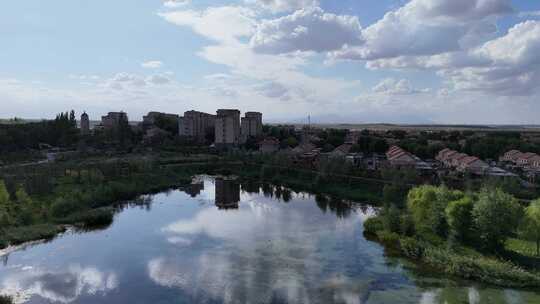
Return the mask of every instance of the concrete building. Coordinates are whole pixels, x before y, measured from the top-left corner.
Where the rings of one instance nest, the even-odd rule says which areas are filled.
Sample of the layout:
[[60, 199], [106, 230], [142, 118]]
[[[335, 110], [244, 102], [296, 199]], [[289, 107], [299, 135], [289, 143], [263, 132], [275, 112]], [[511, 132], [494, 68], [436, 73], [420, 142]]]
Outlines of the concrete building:
[[156, 122], [158, 119], [162, 119], [169, 120], [174, 123], [177, 124], [179, 119], [179, 115], [175, 114], [171, 114], [158, 112], [150, 112], [145, 116], [143, 116], [143, 129], [146, 130], [156, 126]]
[[216, 147], [220, 148], [234, 146], [238, 145], [240, 142], [240, 111], [235, 109], [221, 109], [217, 111], [217, 117], [215, 123], [215, 141]]
[[81, 116], [80, 127], [81, 133], [84, 137], [84, 135], [89, 135], [90, 133], [90, 122], [88, 114], [85, 111]]
[[204, 142], [208, 133], [215, 128], [216, 116], [211, 114], [196, 111], [192, 110], [184, 113], [184, 116], [179, 118], [179, 135], [182, 136], [191, 138], [199, 142]]
[[126, 113], [124, 112], [109, 112], [107, 116], [102, 116], [102, 127], [106, 130], [111, 130], [116, 129], [120, 127], [122, 123], [128, 123], [128, 117]]
[[262, 133], [262, 113], [258, 112], [246, 112], [244, 117], [241, 120], [241, 143], [245, 143], [249, 137], [259, 137]]

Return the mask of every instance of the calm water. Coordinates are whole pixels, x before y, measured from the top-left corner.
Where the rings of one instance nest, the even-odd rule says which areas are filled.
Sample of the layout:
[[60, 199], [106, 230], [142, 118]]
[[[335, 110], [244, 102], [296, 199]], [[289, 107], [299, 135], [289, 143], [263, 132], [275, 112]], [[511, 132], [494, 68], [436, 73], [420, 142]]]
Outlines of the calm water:
[[36, 245], [4, 256], [0, 272], [0, 292], [15, 295], [18, 303], [345, 303], [350, 304], [379, 303], [540, 303], [540, 295], [531, 292], [485, 288], [420, 274], [403, 260], [386, 257], [382, 247], [364, 238], [362, 223], [374, 211], [369, 207], [355, 206], [351, 208], [319, 201], [313, 196], [269, 186], [239, 185], [233, 182], [205, 178], [204, 183], [185, 192], [175, 191], [148, 197], [144, 205], [126, 207], [116, 215], [114, 223], [105, 230], [81, 233], [69, 232], [48, 243]]

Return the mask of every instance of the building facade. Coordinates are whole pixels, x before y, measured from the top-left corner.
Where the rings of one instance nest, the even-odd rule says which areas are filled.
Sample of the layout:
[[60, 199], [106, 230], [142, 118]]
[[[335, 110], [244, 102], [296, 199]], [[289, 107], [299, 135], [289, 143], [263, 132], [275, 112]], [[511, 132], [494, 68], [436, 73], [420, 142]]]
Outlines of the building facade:
[[171, 114], [158, 112], [150, 112], [145, 116], [143, 116], [143, 127], [145, 130], [156, 126], [156, 121], [159, 119], [164, 119], [175, 123], [176, 124], [178, 123], [179, 115], [175, 114]]
[[220, 148], [234, 146], [238, 145], [240, 142], [240, 111], [235, 109], [221, 109], [217, 111], [217, 117], [215, 123], [215, 145]]
[[211, 114], [191, 110], [184, 113], [184, 116], [179, 118], [179, 135], [182, 136], [191, 138], [199, 142], [204, 142], [208, 133], [215, 128], [216, 116]]
[[84, 135], [89, 135], [90, 133], [90, 122], [88, 114], [85, 111], [81, 116], [80, 127], [81, 133], [84, 137]]
[[246, 143], [249, 137], [259, 137], [262, 133], [262, 113], [258, 112], [246, 112], [244, 117], [241, 120], [241, 143]]
[[106, 130], [113, 130], [119, 128], [123, 123], [126, 124], [128, 123], [128, 117], [126, 113], [124, 112], [109, 112], [107, 116], [102, 116], [102, 127]]

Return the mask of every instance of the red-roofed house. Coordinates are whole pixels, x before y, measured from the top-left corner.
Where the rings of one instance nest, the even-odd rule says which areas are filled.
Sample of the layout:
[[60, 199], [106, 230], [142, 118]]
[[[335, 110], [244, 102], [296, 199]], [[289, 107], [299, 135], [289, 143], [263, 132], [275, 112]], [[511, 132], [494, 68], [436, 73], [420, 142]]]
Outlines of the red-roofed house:
[[351, 149], [353, 145], [351, 144], [343, 144], [334, 149], [331, 153], [331, 154], [332, 157], [341, 158], [339, 157], [343, 158], [347, 156], [350, 152]]
[[472, 156], [468, 156], [462, 159], [461, 159], [457, 169], [458, 170], [462, 172], [468, 172], [481, 175], [489, 168], [489, 165], [483, 161], [476, 157]]

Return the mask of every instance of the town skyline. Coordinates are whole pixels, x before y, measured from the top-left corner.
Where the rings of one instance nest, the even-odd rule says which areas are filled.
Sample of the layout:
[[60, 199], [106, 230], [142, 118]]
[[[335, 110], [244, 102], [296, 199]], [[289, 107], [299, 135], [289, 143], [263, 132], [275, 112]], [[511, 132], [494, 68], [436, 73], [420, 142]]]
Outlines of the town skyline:
[[540, 75], [537, 51], [540, 46], [540, 4], [535, 1], [494, 0], [490, 1], [392, 0], [376, 1], [270, 0], [187, 1], [183, 0], [151, 1], [135, 6], [124, 0], [111, 3], [100, 0], [87, 3], [63, 0], [45, 4], [40, 1], [8, 2], [0, 16], [2, 51], [0, 55], [0, 88], [0, 118], [47, 119], [68, 108], [87, 112], [92, 118], [111, 111], [124, 111], [140, 118], [149, 111], [180, 113], [193, 109], [208, 112], [218, 108], [235, 108], [264, 112], [268, 122], [299, 123], [310, 114], [314, 123], [505, 124], [537, 124], [540, 111]]

